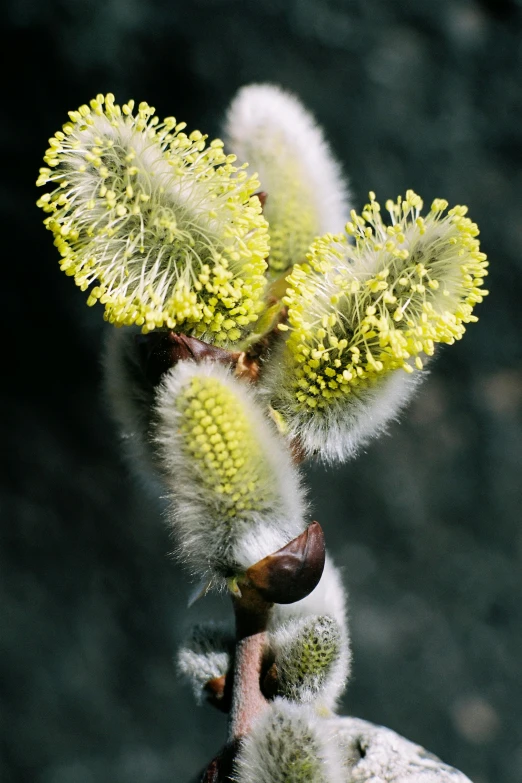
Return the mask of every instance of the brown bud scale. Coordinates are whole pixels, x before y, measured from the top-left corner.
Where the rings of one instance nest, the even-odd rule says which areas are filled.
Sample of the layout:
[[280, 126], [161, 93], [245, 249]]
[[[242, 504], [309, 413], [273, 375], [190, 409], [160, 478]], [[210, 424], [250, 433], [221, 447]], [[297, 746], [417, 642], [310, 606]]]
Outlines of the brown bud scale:
[[304, 532], [279, 550], [250, 567], [245, 574], [246, 580], [257, 590], [264, 600], [275, 603], [286, 604], [293, 603], [306, 597], [318, 584], [323, 572], [325, 559], [325, 548], [324, 535], [320, 524], [314, 520]]

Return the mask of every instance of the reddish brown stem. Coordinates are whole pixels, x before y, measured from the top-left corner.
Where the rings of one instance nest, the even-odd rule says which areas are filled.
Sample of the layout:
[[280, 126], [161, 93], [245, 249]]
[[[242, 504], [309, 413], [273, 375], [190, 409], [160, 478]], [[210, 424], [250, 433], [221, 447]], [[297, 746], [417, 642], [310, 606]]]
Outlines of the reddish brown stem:
[[[243, 739], [250, 731], [255, 720], [268, 709], [269, 703], [261, 689], [261, 677], [263, 672], [267, 696], [275, 696], [277, 692], [277, 667], [270, 667], [268, 673], [264, 672], [268, 620], [274, 601], [280, 602], [300, 600], [312, 591], [319, 581], [324, 567], [324, 537], [320, 525], [314, 521], [304, 532], [279, 550], [250, 567], [238, 582], [237, 594], [233, 598], [236, 623], [236, 643], [232, 676], [232, 687], [228, 742], [222, 753], [213, 760], [200, 779], [200, 783], [230, 783], [233, 775], [234, 760]], [[227, 684], [231, 681], [227, 678], [217, 678], [207, 683], [207, 691], [218, 705], [224, 707], [228, 706]]]
[[236, 645], [234, 659], [232, 686], [232, 704], [229, 716], [228, 740], [224, 749], [209, 765], [200, 779], [200, 783], [231, 783], [233, 774], [234, 760], [241, 745], [241, 741], [250, 730], [253, 722], [264, 710], [268, 709], [268, 703], [261, 691], [261, 676], [266, 640], [266, 631], [269, 615], [273, 605], [262, 599], [257, 590], [250, 585], [241, 583], [241, 594], [233, 598], [233, 602], [236, 622]]
[[268, 708], [268, 703], [261, 691], [261, 673], [266, 643], [266, 631], [268, 619], [272, 605], [261, 598], [256, 590], [242, 585], [242, 595], [233, 599], [236, 622], [236, 645], [234, 663], [232, 706], [229, 722], [229, 742], [236, 741], [248, 733], [255, 718]]

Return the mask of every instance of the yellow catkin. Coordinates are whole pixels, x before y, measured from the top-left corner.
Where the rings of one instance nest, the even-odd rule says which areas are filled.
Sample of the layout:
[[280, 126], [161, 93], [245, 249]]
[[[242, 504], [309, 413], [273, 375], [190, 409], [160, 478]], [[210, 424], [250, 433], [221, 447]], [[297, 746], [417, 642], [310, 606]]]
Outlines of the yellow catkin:
[[211, 377], [195, 376], [180, 393], [176, 401], [180, 416], [180, 434], [187, 459], [193, 461], [196, 483], [201, 483], [204, 489], [212, 492], [218, 517], [231, 519], [262, 507], [265, 499], [260, 496], [259, 487], [262, 471], [266, 470], [265, 459], [242, 402], [230, 389], [218, 380]]
[[435, 343], [452, 343], [463, 336], [466, 324], [478, 320], [471, 312], [487, 293], [482, 287], [487, 265], [486, 256], [480, 251], [477, 226], [466, 216], [467, 207], [457, 206], [447, 212], [447, 201], [436, 198], [425, 218], [421, 216], [422, 200], [411, 190], [404, 197], [385, 203], [391, 219], [388, 225], [383, 222], [379, 203], [372, 192], [361, 216], [352, 211], [345, 235], [325, 235], [314, 242], [304, 264], [296, 266], [288, 279], [289, 287], [284, 301], [288, 308], [289, 335], [287, 343], [290, 366], [287, 377], [293, 378], [294, 409], [311, 412], [324, 410], [333, 402], [374, 383], [391, 371], [402, 368], [408, 372], [422, 368], [422, 355], [432, 356]]
[[100, 301], [105, 307], [105, 319], [117, 325], [137, 324], [146, 332], [158, 327], [177, 328], [221, 345], [236, 342], [263, 309], [265, 259], [269, 252], [267, 227], [256, 192], [260, 182], [233, 165], [235, 157], [224, 153], [222, 142], [217, 139], [208, 144], [199, 130], [186, 135], [185, 125], [170, 117], [160, 122], [153, 107], [141, 102], [136, 109], [133, 101], [120, 107], [112, 94], [102, 95], [69, 114], [70, 120], [50, 141], [37, 184], [55, 186], [36, 203], [47, 213], [45, 225], [53, 234], [62, 259], [61, 267], [83, 291], [89, 289], [88, 305]]

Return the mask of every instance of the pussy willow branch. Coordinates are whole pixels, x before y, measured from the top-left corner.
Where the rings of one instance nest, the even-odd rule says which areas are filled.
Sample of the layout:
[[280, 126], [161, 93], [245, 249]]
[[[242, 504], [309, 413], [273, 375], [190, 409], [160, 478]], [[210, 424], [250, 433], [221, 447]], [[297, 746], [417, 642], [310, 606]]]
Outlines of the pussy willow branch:
[[[248, 734], [255, 719], [268, 709], [269, 704], [261, 690], [261, 677], [267, 639], [267, 625], [273, 604], [262, 596], [257, 588], [251, 585], [248, 579], [241, 581], [238, 593], [232, 596], [236, 625], [236, 638], [231, 687], [231, 707], [229, 715], [227, 744], [221, 754], [212, 761], [203, 774], [200, 783], [225, 783], [231, 780], [234, 759], [243, 737]], [[248, 383], [256, 384], [259, 379], [260, 365], [272, 342], [280, 336], [275, 326], [268, 334], [246, 352], [234, 353], [206, 345], [202, 341], [172, 332], [147, 340], [147, 363], [155, 375], [161, 375], [165, 368], [180, 360], [189, 359], [197, 361], [207, 359], [231, 365], [236, 376]], [[299, 463], [301, 455], [299, 449], [293, 448], [294, 460]], [[278, 321], [285, 318], [287, 312], [282, 309]]]
[[[231, 705], [228, 723], [228, 741], [222, 752], [212, 761], [203, 774], [200, 783], [226, 783], [230, 781], [235, 757], [240, 746], [241, 740], [250, 730], [254, 721], [264, 710], [268, 709], [268, 702], [261, 691], [261, 674], [267, 638], [267, 624], [273, 604], [264, 600], [256, 589], [243, 583], [238, 594], [232, 596], [236, 628], [236, 641], [233, 660]], [[247, 382], [256, 383], [259, 376], [259, 357], [266, 345], [247, 353], [232, 355], [228, 361], [234, 368], [236, 375]]]

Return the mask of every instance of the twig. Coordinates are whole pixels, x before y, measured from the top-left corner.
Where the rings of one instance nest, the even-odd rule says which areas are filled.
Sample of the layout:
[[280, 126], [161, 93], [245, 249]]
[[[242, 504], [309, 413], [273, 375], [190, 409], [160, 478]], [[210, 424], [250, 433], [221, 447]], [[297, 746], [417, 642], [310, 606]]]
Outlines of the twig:
[[236, 623], [236, 645], [234, 663], [232, 706], [229, 721], [229, 742], [239, 739], [248, 733], [255, 718], [268, 708], [268, 703], [261, 691], [261, 673], [266, 643], [266, 628], [272, 605], [263, 599], [255, 588], [241, 585], [241, 595], [233, 598]]

